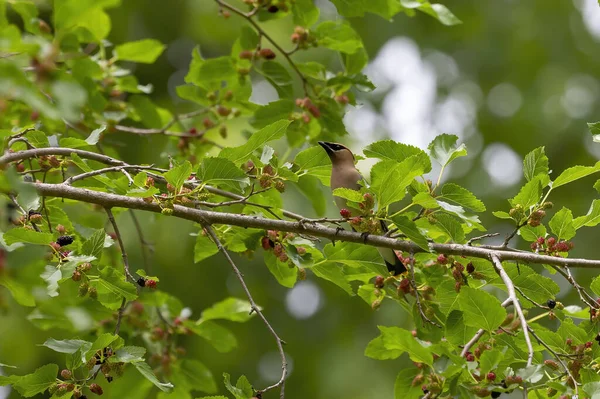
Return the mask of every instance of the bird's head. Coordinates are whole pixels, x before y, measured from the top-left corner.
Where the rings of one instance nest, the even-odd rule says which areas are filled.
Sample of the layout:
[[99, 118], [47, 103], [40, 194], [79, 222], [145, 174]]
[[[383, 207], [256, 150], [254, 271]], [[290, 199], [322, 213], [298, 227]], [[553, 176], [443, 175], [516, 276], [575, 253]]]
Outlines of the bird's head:
[[319, 141], [318, 144], [324, 149], [334, 165], [344, 163], [349, 163], [354, 164], [354, 156], [352, 152], [345, 146], [341, 144], [337, 143]]

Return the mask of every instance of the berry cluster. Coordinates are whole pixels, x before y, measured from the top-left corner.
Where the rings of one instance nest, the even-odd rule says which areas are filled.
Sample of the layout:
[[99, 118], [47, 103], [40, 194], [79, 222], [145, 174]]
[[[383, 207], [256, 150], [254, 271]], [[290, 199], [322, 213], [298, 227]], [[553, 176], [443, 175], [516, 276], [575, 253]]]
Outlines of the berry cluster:
[[147, 287], [153, 289], [157, 288], [157, 279], [153, 278], [141, 277], [137, 280], [137, 284], [141, 287]]
[[[284, 244], [289, 244], [296, 236], [292, 233], [285, 233], [273, 230], [268, 230], [265, 235], [261, 240], [261, 246], [266, 251], [273, 251], [273, 254], [282, 262], [289, 262], [289, 267], [295, 267], [294, 263], [290, 261]], [[299, 246], [295, 247], [297, 254], [303, 256], [306, 252], [306, 248]]]
[[312, 101], [308, 96], [304, 98], [297, 98], [295, 102], [296, 106], [297, 106], [303, 110], [302, 115], [301, 113], [300, 119], [306, 124], [310, 123], [311, 119], [311, 116], [317, 119], [321, 117], [321, 112], [319, 109]]
[[569, 251], [574, 248], [574, 244], [570, 241], [561, 240], [557, 242], [556, 238], [552, 237], [546, 238], [542, 237], [538, 237], [536, 241], [531, 244], [531, 249], [539, 253], [545, 253], [552, 256], [560, 256], [560, 253], [565, 253]]
[[316, 37], [307, 29], [300, 26], [295, 26], [294, 32], [291, 36], [292, 43], [296, 44], [299, 49], [307, 49], [312, 46], [315, 47], [318, 45]]
[[282, 194], [285, 190], [285, 184], [282, 178], [278, 176], [275, 170], [272, 165], [268, 164], [262, 167], [261, 172], [250, 159], [244, 164], [243, 168], [249, 175], [258, 177], [258, 180], [261, 187], [265, 189], [273, 186], [273, 187]]

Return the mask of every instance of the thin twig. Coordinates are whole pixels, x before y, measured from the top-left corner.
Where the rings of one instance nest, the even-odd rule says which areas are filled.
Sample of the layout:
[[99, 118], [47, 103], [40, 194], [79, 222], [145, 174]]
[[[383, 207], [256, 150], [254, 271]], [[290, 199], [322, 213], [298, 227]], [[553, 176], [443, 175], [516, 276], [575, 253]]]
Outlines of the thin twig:
[[530, 326], [528, 326], [529, 333], [536, 339], [538, 343], [545, 347], [558, 361], [561, 365], [571, 380], [573, 381], [575, 393], [577, 395], [579, 394], [578, 387], [578, 383], [570, 371], [568, 367], [561, 358], [560, 354], [556, 352], [540, 338]]
[[517, 292], [525, 299], [530, 302], [534, 305], [540, 308], [550, 310], [550, 309], [548, 306], [537, 303], [536, 301], [529, 297], [516, 285], [514, 287]]
[[576, 290], [582, 301], [586, 304], [592, 309], [598, 309], [599, 305], [595, 299], [591, 297], [583, 287], [577, 283], [572, 274], [568, 266], [564, 264], [563, 269], [556, 267], [553, 268], [558, 271]]
[[137, 217], [134, 211], [130, 209], [129, 213], [133, 221], [134, 226], [136, 229], [140, 242], [142, 255], [144, 266], [146, 273], [151, 274], [151, 268], [150, 263], [148, 260], [148, 256], [147, 251], [154, 253], [154, 247], [150, 243], [145, 240], [141, 226]]
[[136, 279], [132, 276], [130, 272], [128, 258], [122, 238], [117, 224], [113, 214], [110, 207], [104, 207], [107, 214], [108, 218], [112, 225], [115, 234], [121, 251], [124, 267], [125, 279], [129, 278], [135, 285]]
[[503, 281], [507, 289], [510, 301], [511, 300], [518, 317], [520, 321], [528, 351], [528, 355], [527, 366], [531, 366], [533, 360], [534, 352], [529, 333], [527, 320], [522, 310], [518, 297], [517, 297], [514, 284], [504, 269], [501, 261], [499, 257], [496, 253], [491, 253], [490, 258], [496, 271]]
[[270, 42], [286, 59], [289, 64], [299, 77], [302, 82], [304, 91], [307, 96], [308, 94], [308, 81], [306, 77], [299, 69], [291, 57], [292, 52], [288, 52], [283, 49], [272, 37], [268, 35], [252, 17], [255, 14], [251, 11], [250, 13], [246, 13], [222, 0], [215, 0], [220, 6], [228, 9], [234, 13], [242, 17], [248, 21], [256, 30], [259, 34]]
[[468, 240], [466, 244], [467, 245], [472, 246], [473, 242], [481, 240], [486, 238], [495, 237], [499, 235], [499, 233], [488, 233], [490, 234], [485, 234], [480, 236], [474, 237]]
[[511, 239], [517, 234], [519, 230], [527, 224], [527, 220], [526, 219], [524, 223], [518, 224], [511, 234], [508, 235], [501, 246], [502, 247], [504, 248], [507, 247]]
[[245, 282], [242, 274], [231, 257], [228, 252], [222, 244], [211, 225], [206, 222], [202, 223], [202, 225], [212, 239], [219, 251], [223, 253], [228, 262], [231, 266], [236, 276], [240, 282], [245, 293], [251, 305], [251, 312], [256, 312], [275, 339], [282, 363], [282, 374], [280, 380], [276, 383], [263, 389], [257, 391], [258, 394], [262, 394], [272, 389], [280, 387], [280, 399], [284, 399], [284, 390], [287, 371], [287, 363], [285, 353], [283, 347], [284, 341], [279, 336], [263, 314], [258, 306], [255, 302]]
[[432, 320], [427, 316], [423, 310], [422, 303], [421, 303], [417, 285], [416, 283], [414, 267], [414, 255], [412, 252], [409, 254], [410, 276], [410, 282], [415, 294], [416, 304], [422, 319], [426, 322], [438, 328], [443, 328], [440, 324]]
[[62, 184], [70, 185], [77, 181], [85, 179], [91, 177], [112, 172], [120, 172], [124, 173], [127, 177], [130, 185], [134, 184], [130, 174], [125, 170], [132, 170], [136, 171], [141, 170], [150, 170], [157, 171], [161, 170], [152, 166], [128, 165], [123, 166], [118, 166], [99, 169], [77, 175], [71, 177], [65, 180]]

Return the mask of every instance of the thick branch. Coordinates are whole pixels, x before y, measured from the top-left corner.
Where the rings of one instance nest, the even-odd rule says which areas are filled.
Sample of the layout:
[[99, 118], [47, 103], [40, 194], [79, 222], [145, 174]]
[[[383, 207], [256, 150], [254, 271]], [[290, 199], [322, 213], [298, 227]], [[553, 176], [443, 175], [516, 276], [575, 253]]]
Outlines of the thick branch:
[[284, 390], [287, 371], [287, 363], [283, 346], [284, 342], [278, 335], [261, 311], [259, 307], [255, 302], [245, 282], [242, 274], [237, 266], [227, 251], [210, 225], [203, 224], [203, 226], [219, 250], [225, 257], [233, 269], [236, 276], [240, 282], [247, 297], [251, 305], [251, 313], [256, 312], [260, 319], [261, 319], [275, 339], [281, 359], [282, 365], [282, 376], [278, 382], [268, 387], [258, 391], [261, 394], [275, 388], [280, 387], [280, 398], [284, 399]]
[[[370, 234], [366, 237], [360, 233], [326, 227], [321, 225], [270, 219], [254, 216], [244, 215], [187, 208], [179, 205], [174, 205], [173, 216], [197, 222], [203, 224], [223, 224], [251, 228], [292, 232], [327, 238], [331, 240], [352, 242], [416, 253], [426, 252], [412, 242]], [[458, 244], [439, 244], [433, 243], [428, 246], [432, 252], [489, 259], [493, 252], [502, 261], [517, 261], [533, 264], [544, 264], [585, 268], [600, 268], [600, 261], [596, 260], [562, 258], [531, 253], [493, 250]], [[71, 199], [100, 205], [104, 207], [119, 207], [144, 210], [159, 213], [162, 208], [156, 203], [145, 203], [143, 199], [95, 191], [58, 184], [33, 183], [39, 194], [49, 196]]]

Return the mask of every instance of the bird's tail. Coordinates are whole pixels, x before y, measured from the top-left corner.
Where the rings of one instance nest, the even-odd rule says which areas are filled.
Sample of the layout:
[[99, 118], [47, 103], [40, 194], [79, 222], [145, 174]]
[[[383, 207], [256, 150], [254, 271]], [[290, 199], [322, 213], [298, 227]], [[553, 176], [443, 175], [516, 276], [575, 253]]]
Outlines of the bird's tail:
[[384, 260], [387, 268], [389, 272], [395, 275], [399, 275], [407, 271], [407, 269], [394, 250], [387, 248], [377, 248], [380, 254]]

